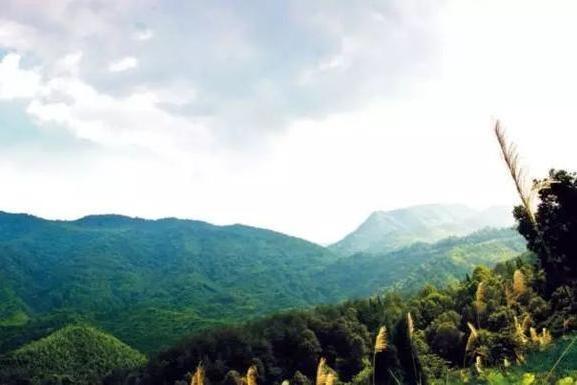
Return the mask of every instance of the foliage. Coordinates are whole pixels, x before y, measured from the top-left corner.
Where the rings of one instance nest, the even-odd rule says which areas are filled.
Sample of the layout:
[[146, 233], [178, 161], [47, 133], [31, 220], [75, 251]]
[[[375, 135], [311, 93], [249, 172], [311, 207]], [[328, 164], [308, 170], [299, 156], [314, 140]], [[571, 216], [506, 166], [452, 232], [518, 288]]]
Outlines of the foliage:
[[42, 320], [54, 314], [80, 315], [138, 348], [149, 352], [174, 343], [180, 336], [215, 325], [249, 318], [291, 307], [300, 307], [327, 301], [328, 297], [315, 281], [315, 274], [337, 257], [320, 246], [271, 231], [235, 225], [220, 227], [201, 222], [170, 219], [152, 221], [116, 216], [93, 216], [70, 222], [44, 220], [30, 216], [0, 213], [0, 342], [0, 346], [15, 347], [9, 340], [22, 335], [37, 335], [31, 328], [41, 329]]
[[[573, 234], [573, 204], [558, 197], [572, 197], [576, 177], [563, 172], [551, 173], [551, 181], [539, 185], [552, 190], [555, 198], [540, 190], [542, 202], [535, 216], [529, 216], [529, 204], [516, 211], [520, 231], [529, 240], [536, 255], [528, 254], [514, 260], [499, 263], [493, 268], [478, 266], [462, 280], [445, 285], [426, 284], [418, 291], [391, 291], [361, 300], [352, 300], [336, 305], [322, 305], [310, 310], [293, 310], [231, 326], [215, 327], [196, 334], [155, 356], [143, 370], [131, 371], [142, 362], [123, 345], [100, 342], [107, 336], [78, 344], [63, 342], [73, 338], [50, 337], [17, 350], [4, 358], [5, 382], [12, 383], [47, 381], [64, 382], [87, 381], [98, 382], [106, 372], [104, 385], [179, 385], [188, 383], [214, 385], [277, 385], [289, 380], [299, 385], [339, 385], [347, 383], [362, 385], [466, 383], [475, 384], [535, 384], [555, 382], [560, 385], [572, 385], [576, 376], [575, 336], [564, 337], [575, 329], [576, 309], [573, 250], [568, 244], [567, 234]], [[444, 279], [457, 270], [458, 262], [486, 258], [497, 263], [503, 256], [503, 247], [513, 249], [518, 239], [501, 231], [485, 230], [462, 239], [452, 238], [430, 245], [418, 244], [380, 256], [359, 254], [339, 259], [322, 248], [326, 258], [312, 265], [306, 277], [315, 282], [317, 291], [331, 299], [337, 289], [350, 295], [355, 284], [366, 290], [380, 278], [398, 289], [404, 289], [403, 282], [420, 283], [427, 271], [435, 271]], [[124, 346], [119, 363], [111, 367], [99, 364], [115, 354], [104, 353], [100, 359], [73, 372], [74, 363], [91, 361], [84, 355], [95, 346]], [[26, 291], [13, 285], [2, 291], [11, 304], [6, 309], [29, 308], [28, 302], [14, 300], [15, 295]], [[279, 277], [265, 269], [273, 277], [247, 275], [255, 280], [247, 283], [248, 291]], [[562, 273], [552, 281], [548, 264], [554, 263]], [[234, 245], [230, 258], [246, 248], [255, 246]], [[143, 303], [124, 312], [124, 317], [132, 311], [150, 309]], [[297, 297], [309, 282], [305, 281], [295, 288]], [[143, 314], [124, 326], [137, 325]], [[202, 369], [202, 375], [193, 374], [194, 367]], [[175, 236], [174, 228], [163, 236]], [[12, 321], [11, 327], [21, 327], [20, 323]], [[242, 242], [248, 229], [242, 228]], [[168, 291], [175, 297], [180, 292]], [[553, 338], [560, 342], [552, 345]]]
[[[321, 357], [326, 357], [328, 365], [334, 368], [342, 382], [366, 383], [371, 381], [369, 368], [374, 362], [375, 384], [407, 383], [422, 384], [450, 374], [451, 368], [479, 363], [478, 367], [500, 366], [504, 361], [515, 362], [527, 359], [527, 353], [542, 349], [530, 340], [530, 327], [541, 331], [549, 318], [550, 307], [537, 305], [543, 300], [535, 289], [540, 283], [538, 273], [530, 262], [518, 260], [498, 265], [495, 269], [477, 268], [472, 275], [459, 283], [442, 289], [429, 285], [409, 297], [391, 293], [331, 306], [322, 306], [310, 311], [290, 311], [239, 326], [215, 330], [195, 336], [154, 358], [141, 377], [142, 385], [179, 381], [201, 360], [205, 366], [208, 379], [214, 384], [221, 383], [231, 371], [241, 372], [255, 362], [262, 364], [260, 384], [276, 384], [296, 376], [306, 376], [311, 382], [315, 377], [316, 365]], [[512, 298], [507, 297], [505, 288], [520, 287], [521, 273], [523, 277], [523, 291]], [[469, 349], [465, 350], [472, 323], [478, 335]], [[479, 315], [475, 309], [479, 301], [483, 302], [484, 311]], [[385, 345], [383, 337], [383, 325], [389, 331]], [[478, 292], [480, 284], [483, 289], [482, 297]]]
[[547, 179], [535, 181], [535, 185], [539, 187], [539, 195], [540, 201], [535, 218], [535, 225], [521, 207], [515, 208], [515, 215], [519, 223], [519, 232], [528, 240], [528, 247], [538, 255], [540, 264], [544, 271], [547, 279], [547, 290], [550, 295], [555, 289], [565, 286], [573, 288], [577, 287], [577, 249], [574, 244], [577, 237], [577, 174], [561, 171], [551, 170]]
[[113, 337], [88, 326], [68, 326], [41, 339], [30, 343], [14, 351], [0, 360], [0, 383], [11, 384], [21, 383], [25, 379], [33, 384], [48, 383], [94, 384], [99, 382], [114, 369], [135, 369], [145, 364], [146, 360], [145, 356]]
[[469, 273], [478, 265], [492, 266], [515, 257], [527, 249], [522, 239], [514, 230], [504, 229], [485, 229], [464, 237], [456, 237], [448, 238], [433, 244], [419, 243], [393, 252], [382, 254], [368, 254], [362, 253], [338, 260], [327, 268], [319, 278], [324, 282], [324, 286], [336, 292], [347, 293], [348, 297], [365, 297], [387, 289], [393, 289], [403, 292], [415, 291], [427, 284], [431, 284], [439, 287], [458, 282], [465, 274]]
[[551, 370], [575, 336], [561, 338], [557, 343], [542, 351], [538, 350], [528, 354], [525, 362], [520, 365], [501, 365], [491, 368], [482, 368], [480, 373], [458, 369], [451, 370], [447, 375], [436, 379], [433, 384], [461, 384], [465, 383], [491, 385], [539, 385], [543, 384], [572, 385], [577, 381], [577, 346], [568, 353], [551, 374]]
[[386, 255], [340, 258], [321, 246], [266, 230], [237, 225], [220, 227], [201, 222], [170, 219], [152, 221], [116, 216], [93, 216], [70, 222], [43, 220], [28, 215], [0, 214], [0, 354], [76, 320], [87, 321], [100, 327], [148, 354], [173, 345], [181, 336], [287, 309], [369, 295], [389, 287], [407, 288], [416, 287], [427, 281], [439, 284], [458, 278], [480, 263], [491, 265], [515, 255], [524, 248], [522, 239], [510, 230], [488, 230], [463, 238], [452, 238], [432, 245], [420, 244]]

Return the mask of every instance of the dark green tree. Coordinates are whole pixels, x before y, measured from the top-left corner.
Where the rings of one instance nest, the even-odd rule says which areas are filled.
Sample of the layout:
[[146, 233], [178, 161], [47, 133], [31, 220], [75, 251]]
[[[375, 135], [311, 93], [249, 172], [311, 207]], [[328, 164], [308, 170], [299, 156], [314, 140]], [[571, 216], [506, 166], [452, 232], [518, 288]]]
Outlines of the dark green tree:
[[528, 248], [538, 255], [540, 267], [544, 270], [546, 277], [546, 288], [547, 294], [551, 294], [556, 288], [563, 286], [575, 287], [577, 283], [577, 249], [574, 244], [577, 237], [577, 175], [563, 170], [551, 170], [547, 179], [534, 181], [534, 186], [539, 189], [540, 202], [533, 222], [524, 206], [515, 207], [514, 214], [518, 222], [518, 231], [528, 240]]

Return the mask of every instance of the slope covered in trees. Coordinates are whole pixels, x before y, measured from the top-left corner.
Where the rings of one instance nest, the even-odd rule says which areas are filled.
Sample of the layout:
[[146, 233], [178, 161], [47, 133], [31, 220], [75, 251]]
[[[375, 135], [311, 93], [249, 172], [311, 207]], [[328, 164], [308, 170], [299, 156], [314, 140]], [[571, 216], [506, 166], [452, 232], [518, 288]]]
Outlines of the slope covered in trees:
[[[542, 280], [529, 262], [517, 261], [499, 265], [495, 270], [479, 268], [468, 278], [456, 285], [439, 290], [429, 286], [409, 298], [390, 294], [345, 303], [337, 306], [323, 306], [311, 311], [290, 312], [240, 326], [220, 329], [199, 335], [160, 355], [148, 366], [142, 377], [145, 384], [181, 381], [202, 361], [211, 384], [225, 384], [232, 371], [241, 373], [252, 364], [259, 368], [259, 384], [277, 384], [287, 379], [294, 383], [308, 383], [314, 381], [318, 360], [325, 357], [329, 366], [338, 373], [340, 381], [371, 385], [373, 343], [380, 327], [385, 325], [388, 335], [386, 348], [378, 358], [377, 365], [384, 365], [386, 370], [380, 372], [377, 383], [394, 383], [388, 370], [405, 383], [425, 383], [425, 379], [443, 378], [455, 367], [474, 365], [480, 356], [483, 367], [524, 360], [529, 352], [547, 348], [550, 343], [548, 335], [558, 336], [570, 330], [555, 322], [557, 318], [574, 319], [574, 314], [567, 312], [555, 302], [549, 302], [536, 292]], [[576, 298], [564, 297], [562, 301], [574, 302]], [[412, 360], [418, 360], [415, 368]]]
[[106, 376], [112, 374], [112, 370], [130, 370], [143, 366], [146, 362], [145, 356], [113, 337], [89, 326], [68, 326], [51, 334], [46, 337], [28, 344], [0, 359], [0, 381], [8, 382], [24, 378], [33, 383], [56, 384], [98, 384]]
[[26, 215], [0, 214], [0, 353], [15, 348], [27, 341], [41, 337], [73, 321], [94, 323], [142, 351], [151, 352], [169, 346], [183, 336], [207, 328], [247, 319], [285, 309], [308, 306], [368, 295], [387, 288], [416, 288], [427, 282], [438, 284], [459, 278], [478, 264], [494, 265], [519, 253], [525, 247], [521, 237], [509, 230], [488, 230], [463, 238], [451, 238], [432, 245], [418, 244], [387, 254], [363, 254], [341, 257], [318, 245], [271, 231], [236, 225], [220, 227], [201, 222], [170, 219], [153, 221], [116, 216], [94, 216], [71, 222], [46, 220]]
[[[312, 311], [287, 313], [238, 327], [217, 330], [197, 336], [158, 356], [140, 376], [143, 384], [176, 383], [186, 380], [188, 371], [202, 361], [210, 383], [234, 384], [235, 374], [250, 366], [257, 367], [261, 384], [277, 384], [289, 378], [291, 383], [309, 384], [322, 373], [338, 373], [338, 382], [369, 385], [444, 383], [523, 384], [545, 383], [572, 384], [577, 377], [577, 365], [574, 360], [577, 336], [571, 332], [577, 329], [577, 285], [574, 274], [575, 246], [571, 241], [577, 238], [575, 203], [577, 191], [577, 175], [553, 170], [545, 183], [539, 180], [541, 201], [535, 213], [527, 203], [515, 209], [521, 233], [527, 238], [534, 253], [516, 261], [500, 264], [493, 270], [480, 267], [458, 284], [439, 289], [427, 285], [415, 295], [402, 297], [393, 293], [334, 306], [321, 307]], [[324, 372], [325, 361], [335, 372]], [[562, 342], [550, 348], [555, 338]]]
[[[441, 287], [426, 285], [415, 293], [389, 292], [361, 300], [353, 300], [337, 305], [324, 305], [312, 310], [290, 311], [234, 326], [212, 327], [155, 356], [144, 369], [137, 369], [144, 359], [115, 339], [88, 328], [71, 327], [2, 356], [0, 381], [9, 385], [43, 381], [96, 383], [105, 374], [105, 384], [180, 384], [191, 380], [191, 372], [202, 362], [203, 376], [209, 384], [230, 385], [249, 384], [275, 385], [289, 379], [292, 384], [307, 385], [322, 373], [322, 385], [340, 384], [369, 385], [447, 383], [550, 383], [574, 369], [560, 365], [564, 358], [573, 357], [577, 339], [572, 333], [577, 327], [577, 286], [574, 269], [575, 260], [577, 175], [553, 170], [547, 179], [535, 183], [542, 199], [535, 213], [520, 187], [523, 204], [515, 209], [520, 233], [527, 239], [531, 252], [511, 261], [498, 264], [494, 269], [478, 267], [461, 281]], [[319, 294], [331, 298], [335, 291], [325, 281], [333, 264], [345, 264], [337, 270], [348, 272], [349, 280], [373, 281], [359, 274], [368, 271], [379, 276], [389, 272], [393, 261], [402, 260], [417, 270], [397, 270], [409, 283], [397, 283], [400, 289], [411, 282], [416, 285], [425, 273], [436, 268], [445, 280], [453, 267], [465, 256], [476, 262], [487, 258], [491, 263], [503, 258], [503, 243], [512, 251], [519, 240], [509, 231], [483, 231], [460, 239], [451, 238], [432, 245], [418, 244], [383, 255], [361, 254], [339, 258], [322, 247], [271, 232], [239, 226], [219, 227], [193, 222], [182, 228], [180, 220], [145, 221], [113, 216], [91, 217], [75, 222], [49, 222], [30, 217], [7, 216], [1, 237], [4, 314], [24, 314], [24, 318], [6, 317], [3, 331], [18, 327], [19, 322], [34, 325], [36, 318], [23, 319], [48, 308], [32, 308], [35, 298], [48, 294], [42, 290], [58, 288], [57, 279], [44, 273], [57, 265], [68, 286], [56, 296], [50, 292], [48, 305], [60, 304], [59, 313], [44, 315], [55, 324], [73, 315], [76, 305], [98, 322], [98, 315], [107, 317], [119, 328], [118, 320], [139, 308], [129, 306], [152, 292], [147, 285], [137, 286], [143, 277], [160, 281], [176, 276], [163, 277], [192, 261], [205, 273], [222, 274], [221, 269], [210, 270], [210, 256], [223, 255], [226, 262], [251, 260], [255, 252], [265, 250], [264, 255], [238, 270], [255, 281], [244, 282], [250, 291], [275, 293], [269, 285], [284, 277], [282, 269], [272, 272], [288, 254], [283, 248], [294, 246], [300, 251], [290, 255], [298, 270], [293, 279], [298, 279], [305, 270], [309, 281], [299, 281], [295, 294], [314, 281]], [[141, 306], [142, 314], [125, 320], [123, 327], [158, 336], [149, 323], [163, 317]], [[517, 374], [515, 369], [537, 367], [534, 354], [556, 354], [560, 353], [548, 372]], [[151, 309], [167, 300], [170, 305], [188, 293], [162, 288], [169, 294], [158, 301], [152, 296]], [[128, 263], [132, 269], [143, 268], [148, 275], [131, 277], [114, 275], [131, 273], [117, 262]], [[115, 297], [125, 282], [137, 283], [130, 297]], [[167, 321], [181, 326], [184, 322], [168, 307], [158, 307], [165, 311]], [[554, 340], [569, 341], [549, 351]], [[342, 280], [334, 280], [336, 289], [343, 291]], [[98, 312], [102, 304], [116, 312]], [[386, 277], [381, 287], [394, 287]], [[356, 271], [353, 262], [359, 260], [361, 268]], [[240, 373], [251, 367], [245, 379]], [[311, 259], [318, 262], [302, 268]], [[71, 371], [80, 377], [70, 378]], [[186, 274], [198, 272], [184, 269]]]
[[77, 314], [94, 321], [139, 349], [150, 350], [172, 342], [180, 336], [213, 324], [247, 318], [289, 307], [309, 305], [325, 301], [327, 297], [317, 289], [312, 277], [337, 257], [318, 245], [270, 231], [237, 225], [220, 227], [201, 222], [170, 219], [152, 221], [116, 216], [94, 216], [71, 222], [49, 221], [30, 216], [2, 213], [0, 219], [0, 295], [10, 301], [2, 301], [0, 326], [8, 328], [1, 336], [19, 333], [9, 331], [32, 319], [56, 313]]
[[360, 253], [339, 260], [327, 268], [319, 279], [327, 287], [337, 292], [346, 293], [348, 297], [365, 297], [382, 290], [395, 289], [404, 292], [416, 291], [426, 284], [440, 286], [458, 281], [478, 265], [493, 266], [523, 253], [526, 249], [525, 243], [516, 231], [509, 229], [486, 229], [464, 237], [451, 237], [433, 244], [419, 243], [392, 252], [375, 254]]

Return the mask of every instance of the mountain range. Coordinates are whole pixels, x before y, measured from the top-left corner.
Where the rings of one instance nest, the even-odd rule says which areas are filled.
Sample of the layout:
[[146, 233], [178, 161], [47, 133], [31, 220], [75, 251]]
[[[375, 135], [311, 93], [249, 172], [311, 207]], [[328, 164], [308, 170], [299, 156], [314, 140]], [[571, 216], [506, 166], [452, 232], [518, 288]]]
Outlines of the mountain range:
[[337, 258], [334, 254], [322, 247], [306, 241], [267, 230], [238, 225], [228, 226], [215, 226], [204, 222], [174, 219], [148, 220], [111, 215], [86, 217], [76, 221], [50, 221], [31, 216], [2, 213], [0, 217], [0, 291], [5, 299], [0, 306], [4, 327], [16, 327], [27, 324], [28, 320], [56, 313], [65, 318], [72, 314], [89, 318], [132, 345], [146, 351], [175, 342], [175, 337], [219, 323], [254, 317], [266, 313], [291, 307], [304, 306], [325, 301], [329, 298], [318, 291], [312, 277]]
[[151, 220], [113, 215], [88, 216], [74, 221], [53, 221], [23, 214], [0, 213], [0, 353], [8, 351], [71, 323], [83, 322], [93, 324], [143, 352], [151, 353], [172, 345], [181, 337], [207, 328], [248, 319], [285, 309], [306, 307], [371, 294], [386, 289], [409, 290], [427, 282], [438, 284], [460, 278], [478, 264], [492, 265], [520, 254], [525, 250], [525, 242], [511, 229], [480, 229], [484, 227], [507, 225], [500, 210], [476, 211], [460, 206], [434, 205], [372, 214], [358, 230], [337, 244], [326, 248], [310, 242], [268, 230], [241, 225], [217, 226], [205, 222], [172, 218]]

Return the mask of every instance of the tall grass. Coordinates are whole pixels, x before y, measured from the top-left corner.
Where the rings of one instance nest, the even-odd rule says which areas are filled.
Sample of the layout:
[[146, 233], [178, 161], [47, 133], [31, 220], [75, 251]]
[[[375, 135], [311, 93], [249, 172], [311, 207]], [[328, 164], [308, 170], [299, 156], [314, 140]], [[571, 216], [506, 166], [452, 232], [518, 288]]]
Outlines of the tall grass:
[[518, 297], [525, 293], [526, 289], [527, 289], [526, 284], [526, 280], [524, 274], [518, 269], [514, 271], [513, 278], [513, 293], [514, 293], [516, 297]]
[[326, 359], [323, 357], [321, 357], [318, 364], [317, 369], [316, 380], [315, 385], [325, 385], [326, 383], [327, 372], [326, 363]]
[[474, 308], [475, 308], [477, 328], [480, 328], [480, 317], [486, 307], [485, 302], [486, 293], [485, 292], [485, 284], [482, 280], [478, 285], [475, 294]]
[[414, 322], [412, 316], [410, 312], [408, 312], [407, 315], [407, 327], [409, 339], [410, 339], [412, 343], [412, 340], [414, 332]]
[[257, 385], [257, 369], [255, 365], [253, 365], [248, 368], [246, 375], [246, 379], [245, 381], [247, 385]]
[[417, 383], [422, 384], [421, 372], [417, 370], [417, 360], [416, 353], [413, 341], [414, 331], [414, 322], [412, 316], [409, 311], [406, 316], [407, 330], [408, 340], [411, 356], [414, 374], [414, 377], [417, 381]]
[[535, 194], [535, 190], [527, 178], [526, 171], [522, 166], [520, 162], [520, 158], [517, 147], [514, 143], [508, 141], [505, 131], [498, 120], [495, 125], [494, 131], [500, 147], [502, 155], [515, 186], [517, 192], [524, 208], [525, 213], [531, 222], [536, 225], [535, 215], [533, 209], [533, 203]]
[[335, 371], [330, 368], [327, 364], [325, 358], [321, 358], [318, 365], [317, 370], [316, 380], [315, 385], [334, 385], [337, 377]]
[[468, 338], [466, 342], [464, 355], [463, 360], [463, 368], [466, 367], [466, 359], [468, 355], [472, 350], [473, 347], [479, 336], [478, 331], [472, 323], [468, 322], [467, 321], [467, 325], [470, 330], [470, 333]]
[[388, 342], [387, 330], [385, 326], [381, 326], [375, 340], [375, 344], [373, 354], [373, 385], [376, 385], [376, 370], [377, 372], [376, 360], [377, 354], [386, 351]]
[[205, 373], [204, 368], [201, 361], [201, 363], [199, 363], [195, 371], [195, 372], [191, 378], [190, 385], [204, 385], [205, 379]]

